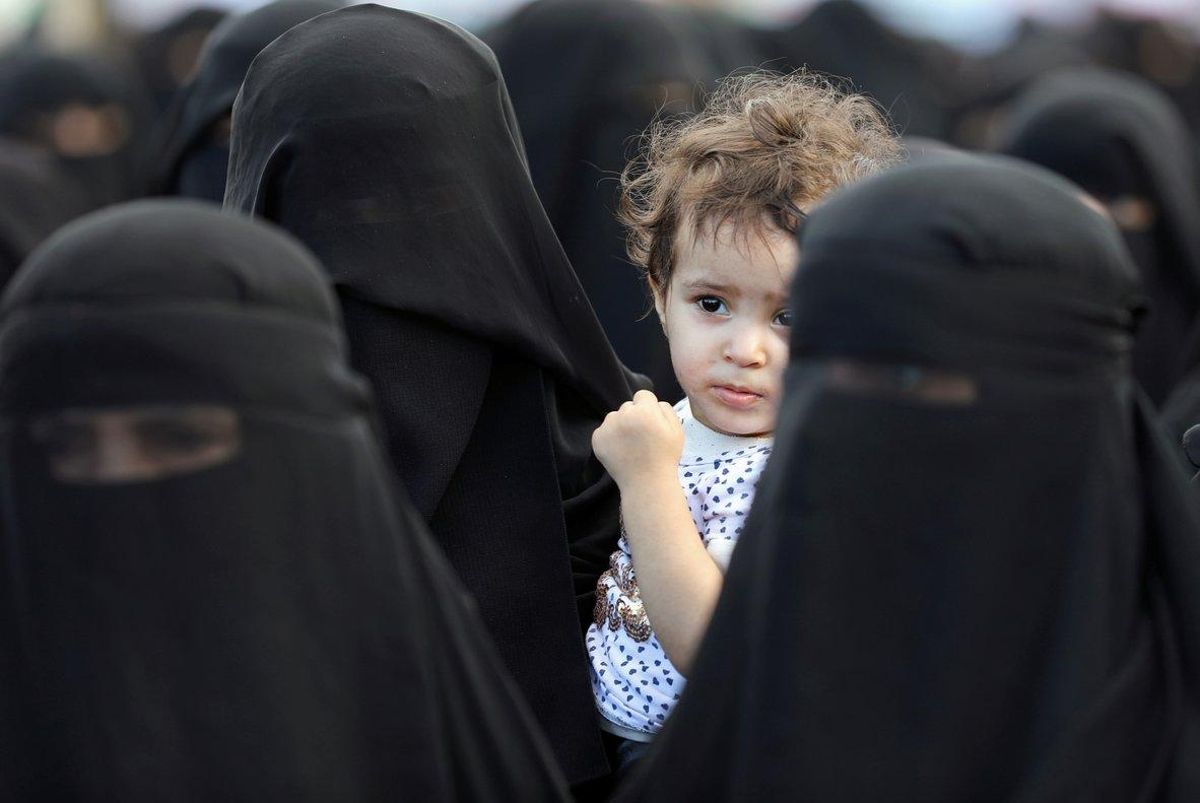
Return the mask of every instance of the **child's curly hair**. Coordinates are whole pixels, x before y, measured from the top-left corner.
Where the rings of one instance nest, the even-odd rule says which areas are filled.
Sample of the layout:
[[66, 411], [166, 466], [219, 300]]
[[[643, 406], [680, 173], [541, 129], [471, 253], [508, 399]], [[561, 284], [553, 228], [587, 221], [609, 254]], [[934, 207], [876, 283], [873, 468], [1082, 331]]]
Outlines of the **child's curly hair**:
[[759, 71], [723, 79], [702, 112], [691, 119], [657, 120], [643, 136], [642, 153], [627, 166], [621, 177], [621, 198], [617, 216], [627, 228], [627, 248], [630, 259], [644, 271], [653, 289], [666, 289], [674, 266], [676, 235], [685, 219], [696, 229], [732, 222], [738, 232], [763, 232], [766, 224], [794, 234], [807, 207], [835, 188], [900, 162], [903, 150], [882, 112], [865, 96], [841, 92], [828, 80], [803, 71], [789, 75]]

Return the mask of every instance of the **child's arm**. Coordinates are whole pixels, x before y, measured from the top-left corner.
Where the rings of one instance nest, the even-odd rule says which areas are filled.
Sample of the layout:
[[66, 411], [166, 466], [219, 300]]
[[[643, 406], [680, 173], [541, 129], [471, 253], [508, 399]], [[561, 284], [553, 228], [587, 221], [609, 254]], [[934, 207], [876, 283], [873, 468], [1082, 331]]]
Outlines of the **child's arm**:
[[619, 486], [625, 531], [632, 552], [641, 598], [655, 634], [674, 667], [686, 675], [709, 622], [722, 586], [723, 576], [697, 532], [678, 481], [678, 464], [683, 448], [683, 429], [672, 407], [647, 391], [639, 391], [632, 400], [608, 416], [592, 438], [594, 451]]

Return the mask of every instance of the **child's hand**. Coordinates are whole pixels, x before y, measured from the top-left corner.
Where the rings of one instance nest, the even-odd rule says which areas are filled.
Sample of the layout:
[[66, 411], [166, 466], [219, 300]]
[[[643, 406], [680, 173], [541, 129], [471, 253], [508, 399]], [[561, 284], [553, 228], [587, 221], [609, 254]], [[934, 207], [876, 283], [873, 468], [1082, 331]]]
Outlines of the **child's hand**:
[[682, 426], [670, 403], [658, 401], [654, 394], [646, 390], [639, 390], [634, 396], [633, 401], [625, 402], [619, 409], [608, 414], [600, 427], [593, 433], [592, 443], [595, 454], [619, 486], [624, 488], [651, 478], [667, 478], [673, 483], [677, 483], [677, 466], [682, 454], [684, 439]]

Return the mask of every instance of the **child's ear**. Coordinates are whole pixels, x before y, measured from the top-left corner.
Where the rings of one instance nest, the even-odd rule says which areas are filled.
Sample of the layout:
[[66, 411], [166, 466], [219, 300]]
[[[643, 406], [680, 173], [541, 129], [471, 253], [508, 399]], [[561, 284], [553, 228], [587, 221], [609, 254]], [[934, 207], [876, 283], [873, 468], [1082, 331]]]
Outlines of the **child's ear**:
[[652, 280], [649, 283], [656, 313], [665, 334], [666, 333], [665, 302], [665, 290], [659, 286], [656, 281]]

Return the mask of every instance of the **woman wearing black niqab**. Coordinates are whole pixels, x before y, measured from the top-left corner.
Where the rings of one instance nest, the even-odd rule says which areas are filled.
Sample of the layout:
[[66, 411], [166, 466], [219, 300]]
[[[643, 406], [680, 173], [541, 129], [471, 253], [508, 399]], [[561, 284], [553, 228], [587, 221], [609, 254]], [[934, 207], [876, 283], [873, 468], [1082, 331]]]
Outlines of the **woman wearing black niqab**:
[[1107, 205], [1121, 229], [1142, 274], [1149, 301], [1149, 315], [1139, 330], [1134, 357], [1135, 374], [1155, 404], [1162, 404], [1185, 371], [1184, 352], [1200, 312], [1200, 175], [1195, 146], [1180, 115], [1167, 98], [1147, 82], [1131, 76], [1096, 69], [1063, 71], [1034, 84], [1018, 101], [1011, 114], [1008, 130], [1001, 137], [1000, 150], [1049, 168], [1072, 180]]
[[292, 27], [318, 15], [345, 6], [343, 0], [277, 0], [254, 10], [227, 18], [213, 31], [202, 53], [195, 73], [176, 99], [160, 136], [159, 155], [151, 190], [153, 194], [176, 195], [222, 203], [224, 196], [229, 154], [230, 114], [246, 73], [255, 56], [272, 41]]
[[481, 610], [505, 661], [527, 696], [572, 783], [604, 774], [607, 769], [592, 701], [583, 636], [596, 583], [617, 540], [619, 499], [614, 485], [591, 454], [590, 436], [606, 414], [631, 397], [633, 379], [617, 361], [543, 212], [525, 166], [518, 129], [498, 67], [488, 48], [468, 33], [435, 18], [367, 4], [325, 14], [290, 30], [259, 54], [249, 72], [234, 110], [227, 207], [277, 221], [313, 249], [324, 263], [341, 299], [353, 362], [375, 387], [392, 457], [405, 486]]
[[348, 368], [334, 300], [313, 257], [280, 231], [194, 203], [160, 200], [98, 213], [67, 228], [35, 254], [6, 293], [0, 311], [0, 500], [4, 513], [0, 620], [6, 650], [0, 657], [0, 796], [7, 800], [235, 801], [560, 800], [566, 795], [552, 757], [456, 579], [411, 508], [390, 482], [364, 382]]
[[679, 114], [691, 111], [699, 91], [724, 73], [708, 53], [708, 39], [698, 36], [688, 10], [658, 8], [638, 0], [535, 0], [487, 35], [510, 89], [529, 158], [530, 171], [543, 205], [619, 357], [634, 369], [651, 377], [659, 397], [674, 401], [681, 397], [670, 361], [668, 345], [651, 308], [644, 281], [625, 255], [625, 234], [615, 215], [619, 191], [618, 177], [636, 148], [635, 140], [658, 113]]
[[802, 259], [793, 285], [791, 362], [774, 450], [686, 693], [622, 798], [627, 800], [1190, 801], [1200, 797], [1200, 514], [1128, 366], [1140, 286], [1118, 232], [1066, 182], [1043, 170], [993, 156], [904, 166], [841, 192], [814, 211], [801, 238]]
[[137, 79], [114, 64], [98, 59], [53, 54], [32, 45], [25, 45], [0, 55], [0, 135], [48, 151], [86, 194], [92, 208], [130, 199], [141, 192], [143, 147], [148, 119], [148, 102]]

